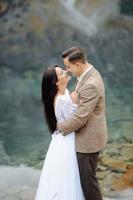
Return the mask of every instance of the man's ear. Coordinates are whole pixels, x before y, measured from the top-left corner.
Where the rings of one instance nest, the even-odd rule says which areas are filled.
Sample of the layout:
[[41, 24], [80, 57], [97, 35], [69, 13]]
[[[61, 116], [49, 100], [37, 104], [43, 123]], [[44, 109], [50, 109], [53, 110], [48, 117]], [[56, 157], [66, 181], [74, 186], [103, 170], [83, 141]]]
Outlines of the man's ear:
[[80, 64], [81, 63], [77, 62], [75, 63], [77, 67], [80, 67]]

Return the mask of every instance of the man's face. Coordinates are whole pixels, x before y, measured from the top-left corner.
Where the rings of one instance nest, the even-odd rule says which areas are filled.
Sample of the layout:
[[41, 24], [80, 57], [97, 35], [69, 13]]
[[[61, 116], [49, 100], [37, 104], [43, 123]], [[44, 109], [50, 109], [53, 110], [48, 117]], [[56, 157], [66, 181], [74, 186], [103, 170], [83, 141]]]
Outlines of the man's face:
[[76, 63], [74, 64], [70, 62], [69, 61], [67, 57], [65, 58], [63, 59], [65, 60], [63, 60], [67, 71], [72, 73], [73, 75], [77, 76], [78, 74], [78, 68]]

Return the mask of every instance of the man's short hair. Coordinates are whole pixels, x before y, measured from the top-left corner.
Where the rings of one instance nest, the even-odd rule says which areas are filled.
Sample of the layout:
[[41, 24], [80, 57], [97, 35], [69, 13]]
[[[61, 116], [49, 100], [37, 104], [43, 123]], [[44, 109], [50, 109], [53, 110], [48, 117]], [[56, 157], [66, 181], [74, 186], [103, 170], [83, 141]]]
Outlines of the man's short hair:
[[63, 52], [62, 55], [63, 59], [67, 57], [68, 57], [69, 62], [73, 62], [73, 63], [77, 61], [79, 61], [83, 63], [87, 62], [86, 61], [86, 54], [84, 49], [77, 47], [72, 47], [68, 49]]

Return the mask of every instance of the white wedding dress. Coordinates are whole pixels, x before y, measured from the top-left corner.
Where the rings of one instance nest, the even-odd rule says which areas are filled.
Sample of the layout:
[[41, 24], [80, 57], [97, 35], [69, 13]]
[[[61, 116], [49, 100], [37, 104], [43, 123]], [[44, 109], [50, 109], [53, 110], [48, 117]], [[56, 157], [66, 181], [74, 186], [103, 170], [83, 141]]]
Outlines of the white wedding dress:
[[[83, 200], [85, 199], [83, 193], [81, 185], [77, 159], [76, 155], [75, 146], [75, 133], [73, 132], [67, 135], [68, 136], [62, 136], [60, 132], [57, 135], [56, 130], [52, 135], [52, 139], [47, 152], [44, 163], [41, 173], [39, 182], [36, 195], [35, 200]], [[55, 114], [58, 122], [61, 122], [70, 117], [73, 113], [76, 107], [76, 105], [72, 103], [70, 96], [67, 89], [64, 95], [59, 95], [56, 100], [55, 105]]]

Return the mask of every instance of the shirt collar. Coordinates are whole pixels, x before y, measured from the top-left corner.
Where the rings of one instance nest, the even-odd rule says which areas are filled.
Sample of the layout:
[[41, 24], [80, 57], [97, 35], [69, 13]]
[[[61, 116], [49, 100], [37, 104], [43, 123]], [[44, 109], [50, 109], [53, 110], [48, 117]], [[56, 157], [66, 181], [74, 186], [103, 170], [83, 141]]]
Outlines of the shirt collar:
[[87, 72], [91, 70], [92, 66], [92, 65], [86, 69], [79, 77], [77, 77], [78, 82], [80, 82]]

